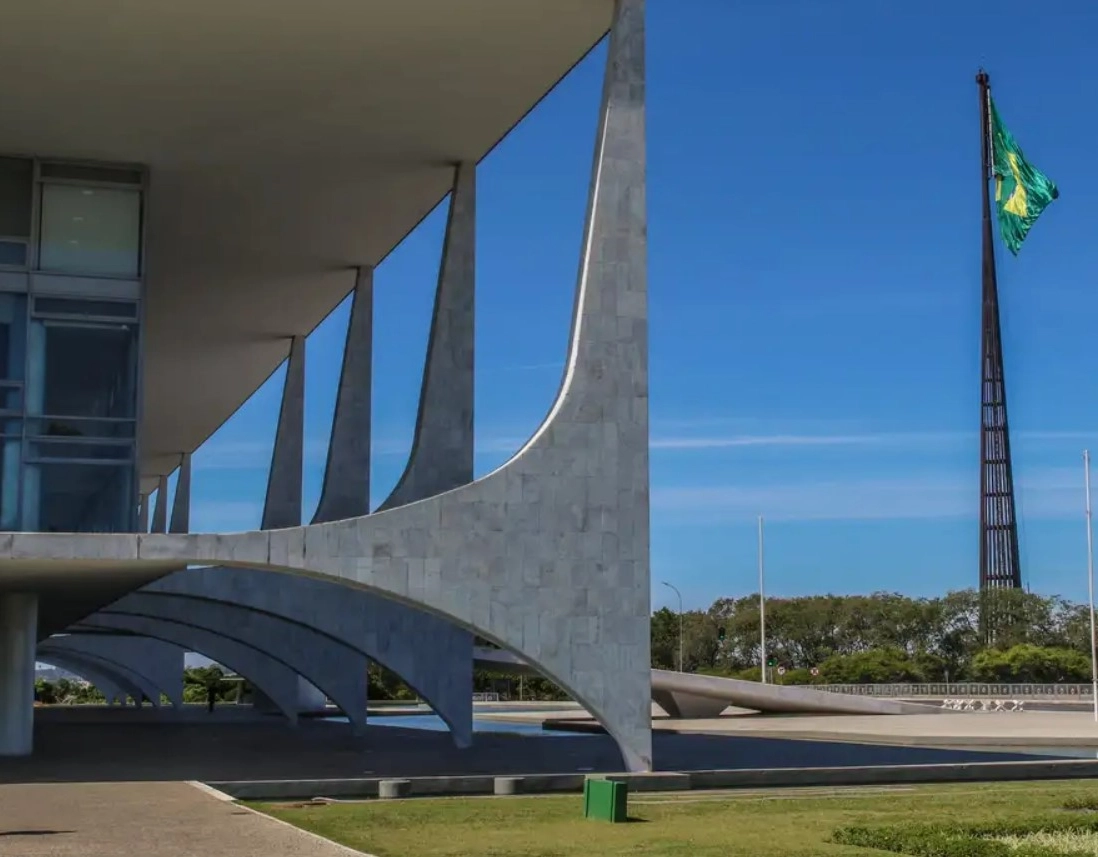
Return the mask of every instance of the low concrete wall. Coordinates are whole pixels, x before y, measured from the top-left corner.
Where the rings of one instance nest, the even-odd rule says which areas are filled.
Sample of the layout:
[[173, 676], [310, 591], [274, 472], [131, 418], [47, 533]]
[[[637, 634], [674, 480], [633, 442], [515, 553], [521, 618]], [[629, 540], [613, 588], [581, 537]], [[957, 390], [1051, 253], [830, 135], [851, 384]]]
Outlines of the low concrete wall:
[[[518, 780], [521, 794], [581, 792], [586, 778], [611, 779], [627, 783], [631, 791], [641, 792], [770, 787], [822, 787], [924, 783], [1012, 781], [1098, 778], [1098, 760], [1036, 760], [1032, 761], [980, 762], [914, 765], [723, 770], [634, 774], [567, 774], [500, 777], [509, 781]], [[209, 782], [209, 786], [238, 800], [305, 800], [319, 798], [377, 798], [380, 782], [391, 778], [341, 779]], [[495, 793], [496, 777], [488, 775], [408, 778], [408, 797], [455, 795], [489, 795]]]

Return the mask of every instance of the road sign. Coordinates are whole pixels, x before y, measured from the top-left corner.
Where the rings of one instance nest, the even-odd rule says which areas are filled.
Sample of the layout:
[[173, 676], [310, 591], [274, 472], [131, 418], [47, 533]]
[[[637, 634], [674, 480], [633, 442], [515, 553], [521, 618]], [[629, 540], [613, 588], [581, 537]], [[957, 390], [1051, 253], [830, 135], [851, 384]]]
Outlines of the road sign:
[[786, 671], [785, 666], [781, 666], [776, 669], [778, 670], [777, 671], [778, 675], [784, 675]]
[[812, 667], [814, 668], [811, 668], [810, 672], [812, 676], [818, 676], [819, 674], [819, 669], [816, 667]]

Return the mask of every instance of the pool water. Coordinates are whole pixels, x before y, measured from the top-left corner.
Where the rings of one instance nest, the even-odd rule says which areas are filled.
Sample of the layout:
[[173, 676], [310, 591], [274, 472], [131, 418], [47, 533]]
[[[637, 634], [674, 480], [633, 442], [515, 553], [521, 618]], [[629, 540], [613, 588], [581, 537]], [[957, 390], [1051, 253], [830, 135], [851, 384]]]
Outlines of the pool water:
[[[574, 737], [588, 733], [580, 733], [545, 730], [538, 721], [524, 722], [513, 722], [473, 717], [473, 732], [533, 735], [560, 737]], [[407, 715], [377, 715], [371, 714], [367, 721], [370, 726], [395, 727], [410, 729], [421, 729], [429, 731], [449, 731], [449, 727], [437, 714]], [[345, 723], [349, 720], [343, 716], [324, 717], [324, 721]]]

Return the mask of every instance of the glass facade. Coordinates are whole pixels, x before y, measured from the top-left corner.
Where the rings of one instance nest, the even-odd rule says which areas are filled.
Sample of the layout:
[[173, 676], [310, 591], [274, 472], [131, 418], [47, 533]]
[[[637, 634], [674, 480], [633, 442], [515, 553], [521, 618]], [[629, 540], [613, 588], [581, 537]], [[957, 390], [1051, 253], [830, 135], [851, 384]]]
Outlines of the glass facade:
[[143, 175], [138, 169], [0, 157], [0, 530], [37, 532], [120, 532], [136, 530], [136, 419], [138, 415]]

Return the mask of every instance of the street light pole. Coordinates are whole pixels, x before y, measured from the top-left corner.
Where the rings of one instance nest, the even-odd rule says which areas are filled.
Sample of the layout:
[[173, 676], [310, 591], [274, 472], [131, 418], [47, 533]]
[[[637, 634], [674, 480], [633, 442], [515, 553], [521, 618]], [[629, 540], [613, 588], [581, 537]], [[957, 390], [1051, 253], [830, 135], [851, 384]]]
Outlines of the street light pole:
[[767, 665], [766, 642], [764, 579], [764, 520], [761, 514], [758, 518], [758, 562], [759, 596], [760, 634], [760, 665], [761, 679], [762, 683], [767, 683]]
[[1094, 589], [1094, 562], [1092, 516], [1090, 481], [1090, 459], [1089, 450], [1084, 450], [1083, 457], [1084, 464], [1085, 512], [1087, 532], [1087, 560], [1090, 627], [1091, 660], [1092, 676], [1092, 696], [1095, 722], [1098, 722], [1098, 637], [1096, 639]]
[[679, 636], [678, 647], [679, 673], [683, 672], [683, 603], [681, 593], [678, 588], [669, 583], [664, 580], [663, 585], [673, 590], [677, 594], [679, 606], [678, 612], [679, 616]]

